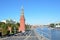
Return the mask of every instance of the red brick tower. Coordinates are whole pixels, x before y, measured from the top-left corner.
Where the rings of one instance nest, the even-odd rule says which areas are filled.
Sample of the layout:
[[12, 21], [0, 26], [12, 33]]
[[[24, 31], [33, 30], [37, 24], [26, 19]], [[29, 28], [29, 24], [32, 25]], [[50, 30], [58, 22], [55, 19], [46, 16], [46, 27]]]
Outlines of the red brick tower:
[[25, 23], [24, 12], [24, 8], [22, 7], [21, 11], [20, 22], [19, 32], [25, 32]]

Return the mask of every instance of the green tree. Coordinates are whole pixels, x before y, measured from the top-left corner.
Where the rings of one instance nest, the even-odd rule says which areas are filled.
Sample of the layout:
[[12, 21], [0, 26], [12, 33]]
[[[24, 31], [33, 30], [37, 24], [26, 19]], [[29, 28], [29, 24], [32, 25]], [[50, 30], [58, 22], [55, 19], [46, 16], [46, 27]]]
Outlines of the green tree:
[[60, 26], [60, 23], [59, 24]]
[[11, 19], [10, 20], [6, 20], [7, 27], [10, 27], [11, 29], [10, 33], [8, 34], [13, 34], [14, 26], [15, 22]]
[[54, 25], [56, 24], [52, 23], [51, 22], [50, 27], [54, 28], [56, 26]]
[[20, 23], [17, 22], [15, 25], [16, 25], [16, 29], [18, 33], [18, 28], [20, 27]]
[[3, 21], [0, 26], [1, 29], [2, 27], [2, 35], [6, 35], [7, 33], [7, 26]]
[[25, 25], [26, 30], [30, 30], [30, 25]]

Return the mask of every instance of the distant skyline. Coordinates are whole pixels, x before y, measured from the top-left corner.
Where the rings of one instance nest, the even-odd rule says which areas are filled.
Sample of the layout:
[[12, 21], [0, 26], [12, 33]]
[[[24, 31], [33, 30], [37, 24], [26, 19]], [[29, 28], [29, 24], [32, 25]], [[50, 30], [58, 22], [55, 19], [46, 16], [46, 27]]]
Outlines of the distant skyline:
[[16, 21], [20, 21], [21, 8], [23, 4], [24, 7], [24, 14], [26, 22], [26, 23], [31, 24], [46, 24], [53, 23], [60, 22], [60, 0], [0, 0], [0, 21], [3, 20], [9, 19], [10, 18], [14, 20], [15, 18]]

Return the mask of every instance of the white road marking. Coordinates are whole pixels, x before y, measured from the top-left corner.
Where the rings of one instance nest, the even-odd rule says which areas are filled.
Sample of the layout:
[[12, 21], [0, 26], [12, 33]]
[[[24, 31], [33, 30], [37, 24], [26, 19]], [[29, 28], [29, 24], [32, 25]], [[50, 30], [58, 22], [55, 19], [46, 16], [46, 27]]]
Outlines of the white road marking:
[[27, 40], [30, 36], [32, 32], [31, 32], [29, 36], [28, 36], [23, 40]]

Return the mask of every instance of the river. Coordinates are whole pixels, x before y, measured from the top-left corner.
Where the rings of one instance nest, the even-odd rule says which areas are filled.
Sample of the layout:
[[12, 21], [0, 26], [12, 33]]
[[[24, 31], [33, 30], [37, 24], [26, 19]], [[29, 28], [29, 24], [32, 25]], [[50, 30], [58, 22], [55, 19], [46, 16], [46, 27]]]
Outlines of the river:
[[56, 29], [58, 30], [54, 29], [51, 29], [47, 27], [42, 27], [44, 28], [37, 27], [36, 30], [36, 32], [40, 33], [39, 34], [44, 36], [45, 37], [50, 39], [51, 40], [60, 40], [60, 30]]

